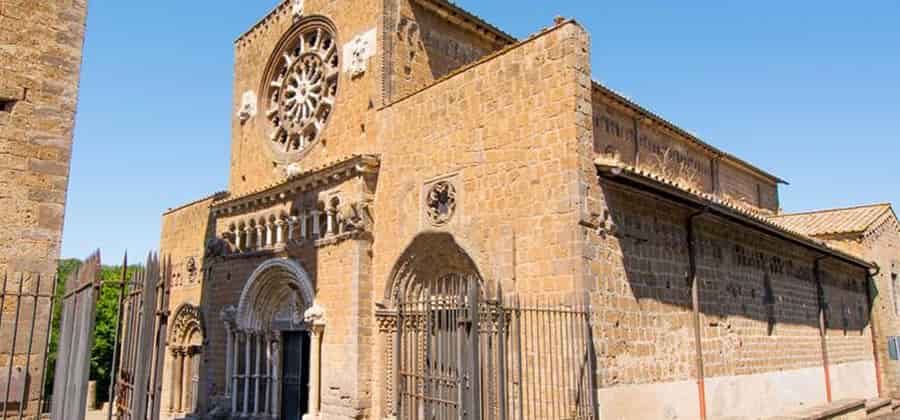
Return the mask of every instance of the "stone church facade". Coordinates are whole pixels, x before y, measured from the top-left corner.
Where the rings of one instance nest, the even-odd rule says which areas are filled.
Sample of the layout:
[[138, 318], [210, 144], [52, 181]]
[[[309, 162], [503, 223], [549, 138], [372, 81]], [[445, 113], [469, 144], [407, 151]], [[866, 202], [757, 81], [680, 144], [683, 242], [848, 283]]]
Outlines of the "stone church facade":
[[591, 400], [605, 419], [687, 418], [770, 415], [843, 398], [871, 398], [891, 392], [881, 337], [874, 337], [869, 280], [882, 266], [881, 260], [808, 234], [779, 221], [778, 178], [697, 138], [591, 79], [589, 34], [575, 21], [563, 20], [520, 41], [445, 0], [310, 0], [283, 2], [236, 41], [231, 171], [228, 189], [164, 213], [160, 251], [177, 266], [172, 285], [170, 325], [162, 393], [162, 413], [171, 418], [203, 414], [251, 418], [316, 419], [407, 418], [395, 378], [403, 373], [401, 354], [434, 355], [399, 341], [398, 304], [428, 288], [436, 299], [452, 300], [456, 294], [434, 295], [435, 290], [475, 284], [486, 296], [552, 299], [584, 294], [590, 301]]

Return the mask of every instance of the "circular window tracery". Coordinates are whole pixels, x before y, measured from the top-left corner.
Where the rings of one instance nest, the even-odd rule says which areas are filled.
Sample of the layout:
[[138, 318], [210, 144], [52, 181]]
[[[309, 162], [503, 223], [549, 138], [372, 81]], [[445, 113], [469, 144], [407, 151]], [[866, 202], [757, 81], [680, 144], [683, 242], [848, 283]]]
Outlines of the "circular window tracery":
[[267, 100], [268, 142], [273, 151], [284, 160], [296, 159], [300, 153], [319, 138], [333, 111], [339, 76], [339, 56], [334, 33], [329, 27], [320, 22], [314, 21], [301, 27], [293, 32], [275, 53], [265, 87]]

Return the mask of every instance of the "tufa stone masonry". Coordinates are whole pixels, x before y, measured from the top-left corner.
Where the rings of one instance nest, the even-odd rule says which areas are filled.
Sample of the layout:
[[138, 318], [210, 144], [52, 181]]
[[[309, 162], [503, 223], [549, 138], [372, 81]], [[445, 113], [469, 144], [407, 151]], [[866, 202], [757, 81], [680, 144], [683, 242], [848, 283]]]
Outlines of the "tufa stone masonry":
[[[87, 5], [86, 0], [0, 0], [0, 226], [0, 277], [6, 276], [4, 296], [9, 296], [20, 291], [22, 295], [50, 294], [59, 256], [66, 199]], [[0, 409], [17, 415], [21, 407], [25, 417], [34, 414], [38, 408], [40, 381], [43, 374], [44, 344], [47, 339], [47, 325], [43, 321], [35, 323], [34, 333], [31, 337], [34, 347], [29, 355], [27, 338], [33, 319], [48, 319], [50, 303], [46, 297], [34, 302], [27, 298], [22, 305], [22, 314], [15, 322], [15, 298], [9, 297], [4, 300], [0, 330], [0, 369], [6, 376], [11, 363], [14, 368], [11, 382], [22, 386], [10, 386], [11, 395], [9, 405]], [[19, 331], [13, 348], [13, 330]]]
[[[431, 383], [410, 379], [421, 365], [455, 378], [457, 365], [437, 351], [438, 329], [466, 336], [456, 323], [442, 325], [450, 301], [465, 306], [482, 293], [486, 302], [516, 299], [562, 302], [574, 295], [587, 297], [589, 342], [578, 363], [540, 367], [539, 352], [511, 353], [539, 375], [510, 374], [508, 385], [532, 391], [502, 402], [486, 397], [479, 408], [486, 418], [538, 402], [588, 399], [603, 419], [765, 418], [831, 402], [892, 396], [898, 389], [896, 358], [888, 342], [896, 330], [897, 223], [887, 205], [860, 230], [819, 233], [798, 225], [780, 211], [779, 178], [700, 139], [591, 79], [590, 36], [577, 22], [563, 19], [521, 41], [445, 0], [309, 0], [283, 2], [234, 42], [235, 60], [229, 189], [164, 213], [161, 249], [177, 266], [171, 298], [172, 314], [162, 392], [162, 412], [168, 417], [351, 419], [406, 418], [421, 402], [421, 419], [447, 407], [468, 407], [464, 388], [503, 389], [491, 381]], [[562, 387], [539, 383], [551, 370], [576, 375], [589, 371], [589, 387]], [[535, 342], [557, 354], [574, 342], [550, 327]], [[497, 369], [495, 360], [478, 356], [466, 368]], [[561, 418], [534, 409], [525, 418]], [[419, 339], [400, 339], [428, 324]], [[408, 303], [425, 295], [420, 312]], [[442, 394], [445, 385], [463, 391]]]

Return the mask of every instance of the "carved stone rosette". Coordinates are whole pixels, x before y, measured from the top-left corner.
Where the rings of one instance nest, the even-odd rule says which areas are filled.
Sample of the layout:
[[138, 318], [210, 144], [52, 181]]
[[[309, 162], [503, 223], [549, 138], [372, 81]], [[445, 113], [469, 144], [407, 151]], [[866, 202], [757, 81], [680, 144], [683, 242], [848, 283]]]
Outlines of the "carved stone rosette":
[[439, 181], [430, 186], [427, 192], [425, 200], [425, 211], [429, 221], [436, 226], [442, 226], [448, 223], [452, 218], [456, 210], [456, 200], [457, 194], [455, 186], [450, 181]]

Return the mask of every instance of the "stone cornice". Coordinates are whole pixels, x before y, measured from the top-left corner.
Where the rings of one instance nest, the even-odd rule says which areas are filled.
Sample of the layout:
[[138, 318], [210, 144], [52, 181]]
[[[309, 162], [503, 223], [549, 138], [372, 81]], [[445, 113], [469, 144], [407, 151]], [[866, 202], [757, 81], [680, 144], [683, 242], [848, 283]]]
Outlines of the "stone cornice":
[[225, 200], [214, 202], [211, 207], [214, 217], [255, 210], [283, 200], [290, 195], [307, 191], [348, 179], [354, 176], [377, 173], [380, 166], [380, 158], [375, 155], [354, 155], [292, 176], [282, 181], [242, 195], [229, 198]]

